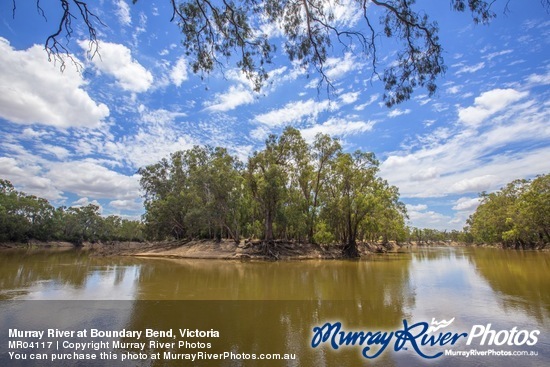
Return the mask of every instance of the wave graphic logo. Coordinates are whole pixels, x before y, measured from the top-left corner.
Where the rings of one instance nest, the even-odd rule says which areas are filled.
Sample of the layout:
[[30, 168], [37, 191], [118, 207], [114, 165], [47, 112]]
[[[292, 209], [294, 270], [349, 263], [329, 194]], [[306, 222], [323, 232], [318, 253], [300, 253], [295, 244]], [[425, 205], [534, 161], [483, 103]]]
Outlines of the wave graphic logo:
[[445, 328], [452, 324], [455, 319], [454, 317], [448, 321], [446, 320], [442, 320], [438, 322], [435, 318], [432, 318], [431, 324], [428, 329], [427, 332], [427, 333], [431, 333], [437, 331], [437, 330]]
[[326, 343], [335, 350], [347, 346], [357, 346], [361, 347], [361, 353], [364, 358], [372, 359], [377, 357], [392, 345], [395, 352], [411, 349], [415, 351], [419, 356], [429, 359], [437, 358], [443, 355], [443, 351], [426, 350], [425, 348], [434, 347], [442, 347], [447, 345], [451, 346], [457, 343], [460, 339], [469, 337], [467, 333], [441, 332], [435, 333], [435, 331], [449, 326], [455, 319], [437, 321], [433, 318], [431, 325], [427, 322], [420, 322], [413, 324], [409, 324], [406, 319], [403, 319], [403, 328], [393, 331], [369, 331], [365, 330], [357, 331], [346, 331], [340, 322], [336, 322], [332, 323], [328, 322], [321, 326], [315, 326], [313, 329], [313, 336], [311, 342], [311, 347], [314, 348]]

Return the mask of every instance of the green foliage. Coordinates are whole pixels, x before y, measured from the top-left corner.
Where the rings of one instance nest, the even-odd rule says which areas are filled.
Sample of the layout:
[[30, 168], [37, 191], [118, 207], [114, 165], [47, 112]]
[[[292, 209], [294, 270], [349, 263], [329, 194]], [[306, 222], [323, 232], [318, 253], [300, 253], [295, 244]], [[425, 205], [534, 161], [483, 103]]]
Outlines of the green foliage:
[[266, 241], [272, 241], [274, 237], [274, 223], [277, 221], [280, 237], [290, 237], [298, 239], [306, 236], [306, 217], [304, 211], [304, 199], [301, 194], [306, 190], [308, 175], [310, 171], [309, 162], [309, 149], [298, 130], [290, 127], [285, 129], [281, 136], [270, 135], [266, 142], [266, 148], [259, 152], [255, 152], [248, 162], [246, 178], [252, 195], [264, 216], [265, 229], [264, 233]]
[[140, 183], [145, 193], [145, 225], [147, 236], [154, 239], [195, 237], [202, 238], [220, 238], [227, 235], [238, 242], [241, 230], [242, 219], [247, 215], [241, 210], [242, 203], [246, 201], [243, 178], [237, 168], [242, 165], [239, 161], [227, 153], [226, 148], [196, 147], [190, 150], [173, 153], [169, 159], [163, 159], [159, 163], [139, 169], [141, 177]]
[[409, 240], [417, 242], [419, 244], [425, 244], [445, 242], [471, 243], [472, 240], [467, 232], [454, 230], [450, 231], [445, 230], [443, 231], [434, 229], [426, 228], [409, 228], [408, 230]]
[[550, 220], [548, 214], [550, 210], [550, 174], [539, 176], [533, 180], [515, 180], [497, 192], [488, 194], [481, 193], [481, 201], [475, 213], [471, 215], [467, 222], [468, 226], [466, 229], [474, 242], [478, 243], [501, 244], [506, 247], [522, 248], [543, 247], [550, 243]]
[[83, 241], [136, 240], [143, 240], [143, 236], [140, 222], [120, 219], [117, 215], [104, 218], [100, 215], [98, 206], [91, 204], [87, 206], [67, 208], [61, 207], [56, 209], [45, 199], [17, 191], [9, 181], [0, 179], [0, 241], [26, 242], [32, 239], [43, 241], [58, 240], [69, 241], [80, 245]]
[[13, 186], [9, 181], [0, 179], [0, 241], [11, 241], [24, 242], [32, 238], [43, 240], [49, 239], [49, 231], [51, 224], [51, 219], [54, 209], [46, 200], [41, 198], [16, 191]]
[[316, 227], [315, 229], [315, 233], [313, 237], [315, 243], [322, 244], [330, 244], [334, 243], [336, 239], [332, 232], [328, 226], [325, 222], [319, 222]]
[[[327, 61], [338, 51], [347, 52], [351, 50], [370, 62], [373, 76], [382, 75], [386, 91], [384, 98], [387, 105], [391, 106], [409, 99], [416, 88], [425, 88], [431, 96], [436, 90], [436, 78], [444, 72], [443, 49], [438, 36], [439, 26], [414, 0], [400, 1], [355, 0], [348, 3], [341, 0], [334, 0], [328, 3], [323, 0], [234, 0], [230, 1], [192, 0], [171, 0], [172, 18], [177, 24], [182, 34], [182, 47], [195, 73], [210, 73], [216, 68], [225, 69], [227, 64], [233, 62], [252, 83], [256, 91], [260, 90], [268, 77], [267, 65], [271, 63], [277, 48], [275, 42], [280, 43], [288, 58], [307, 70], [313, 69], [320, 77], [320, 85], [324, 83], [329, 87], [333, 85], [326, 68]], [[97, 35], [101, 33], [97, 28], [106, 26], [88, 6], [88, 1], [63, 1], [58, 1], [59, 10], [52, 16], [56, 31], [46, 37], [45, 46], [49, 58], [58, 61], [62, 70], [65, 66], [66, 56], [80, 68], [80, 63], [70, 56], [69, 42], [79, 22], [88, 36], [89, 54], [93, 57], [100, 53]], [[496, 1], [474, 0], [450, 0], [450, 10], [460, 12], [471, 11], [474, 23], [487, 23], [496, 16], [491, 7]], [[393, 60], [380, 74], [378, 68], [388, 59], [377, 50], [384, 41], [384, 36], [399, 46]], [[338, 6], [353, 6], [360, 16], [356, 22], [343, 21], [338, 18]], [[278, 29], [277, 36], [269, 35], [266, 29]], [[38, 0], [36, 6], [39, 13], [46, 15]], [[550, 9], [549, 0], [543, 0], [543, 6]], [[15, 17], [17, 0], [13, 0], [13, 13]]]
[[148, 235], [158, 239], [170, 237], [211, 238], [230, 237], [237, 241], [242, 236], [250, 238], [264, 238], [267, 250], [276, 239], [314, 242], [324, 244], [339, 242], [345, 244], [349, 256], [357, 256], [356, 243], [380, 235], [386, 240], [403, 240], [407, 237], [404, 222], [406, 216], [404, 204], [400, 203], [397, 189], [377, 176], [378, 162], [372, 153], [357, 152], [350, 154], [342, 152], [339, 142], [326, 135], [318, 135], [312, 145], [307, 144], [298, 130], [288, 127], [280, 136], [272, 135], [266, 140], [264, 149], [253, 153], [244, 165], [221, 148], [197, 147], [187, 151], [174, 153], [170, 158], [140, 169], [142, 187], [145, 194], [145, 228]]

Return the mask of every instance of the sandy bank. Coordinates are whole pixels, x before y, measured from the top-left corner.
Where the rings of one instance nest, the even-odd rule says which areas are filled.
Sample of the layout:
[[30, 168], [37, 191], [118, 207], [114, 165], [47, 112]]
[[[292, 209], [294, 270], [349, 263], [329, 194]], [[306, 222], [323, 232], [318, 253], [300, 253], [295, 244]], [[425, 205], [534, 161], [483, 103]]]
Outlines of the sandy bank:
[[[110, 256], [114, 255], [129, 256], [152, 257], [206, 259], [272, 259], [262, 252], [262, 245], [260, 241], [242, 241], [238, 244], [231, 240], [214, 241], [208, 240], [192, 240], [187, 241], [152, 242], [146, 243], [122, 243], [95, 245], [90, 246], [98, 256]], [[329, 248], [308, 244], [300, 244], [276, 242], [273, 251], [277, 259], [298, 259], [341, 258], [341, 248], [333, 245]]]
[[[111, 256], [115, 255], [126, 256], [179, 258], [206, 259], [253, 259], [264, 260], [268, 259], [289, 260], [316, 259], [342, 259], [342, 246], [338, 245], [323, 246], [314, 244], [277, 241], [273, 244], [272, 252], [274, 256], [267, 256], [263, 251], [263, 245], [261, 241], [242, 241], [238, 244], [231, 240], [214, 241], [208, 240], [193, 240], [189, 241], [179, 241], [159, 242], [98, 244], [87, 246], [93, 248], [98, 256]], [[373, 253], [381, 253], [391, 251], [396, 251], [400, 248], [393, 243], [386, 246], [365, 244], [358, 245], [361, 256], [366, 256]]]
[[[160, 241], [154, 242], [120, 242], [116, 241], [93, 243], [85, 242], [79, 249], [90, 250], [94, 256], [129, 256], [175, 258], [204, 259], [244, 259], [273, 260], [334, 259], [342, 259], [342, 245], [320, 245], [305, 243], [275, 241], [271, 252], [273, 256], [265, 255], [263, 244], [260, 240], [251, 241], [243, 240], [238, 244], [231, 240], [220, 240], [222, 241], [202, 240]], [[417, 247], [416, 243], [408, 243], [401, 245], [392, 242], [387, 244], [376, 244], [362, 243], [358, 244], [358, 249], [361, 256], [366, 256], [377, 253], [395, 252]], [[32, 241], [27, 244], [18, 244], [14, 243], [0, 244], [0, 248], [74, 248], [75, 246], [68, 242], [46, 242]], [[453, 246], [458, 244], [448, 244], [442, 243], [431, 245], [444, 246]]]

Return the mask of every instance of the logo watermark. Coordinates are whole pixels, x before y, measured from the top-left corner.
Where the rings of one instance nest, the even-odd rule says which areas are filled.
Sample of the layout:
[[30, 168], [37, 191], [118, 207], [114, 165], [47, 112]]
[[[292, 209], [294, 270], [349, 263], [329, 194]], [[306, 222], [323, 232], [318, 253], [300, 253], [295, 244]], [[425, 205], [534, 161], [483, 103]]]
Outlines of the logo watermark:
[[[404, 319], [402, 329], [391, 331], [346, 331], [340, 322], [328, 322], [321, 326], [314, 326], [311, 344], [312, 349], [327, 343], [334, 350], [348, 346], [361, 347], [361, 353], [364, 358], [371, 359], [378, 357], [387, 349], [392, 349], [396, 352], [411, 349], [423, 358], [430, 359], [438, 358], [444, 355], [474, 355], [474, 349], [467, 352], [463, 351], [455, 351], [449, 347], [453, 346], [459, 342], [465, 340], [467, 345], [496, 346], [534, 346], [538, 341], [539, 330], [518, 330], [517, 326], [509, 330], [493, 330], [490, 323], [485, 325], [473, 325], [469, 333], [464, 332], [442, 331], [453, 323], [455, 319], [437, 321], [433, 318], [431, 324], [427, 322], [419, 322], [412, 324]], [[484, 353], [491, 355], [489, 351], [480, 351], [477, 355]]]

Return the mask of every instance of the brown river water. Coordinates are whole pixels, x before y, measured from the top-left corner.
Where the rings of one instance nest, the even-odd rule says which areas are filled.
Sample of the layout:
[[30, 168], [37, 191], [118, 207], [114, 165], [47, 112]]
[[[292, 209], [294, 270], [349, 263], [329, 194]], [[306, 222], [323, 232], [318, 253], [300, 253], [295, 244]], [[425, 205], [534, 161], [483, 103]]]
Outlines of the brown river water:
[[[286, 261], [279, 262], [140, 258], [124, 257], [95, 257], [84, 251], [70, 250], [7, 250], [0, 252], [0, 366], [292, 366], [318, 367], [331, 366], [550, 366], [550, 252], [525, 252], [478, 248], [427, 248], [407, 252], [378, 255], [357, 261], [326, 260]], [[328, 333], [338, 322], [343, 332], [370, 333], [361, 344], [359, 339], [346, 345], [339, 335]], [[436, 326], [441, 320], [452, 321], [448, 326], [423, 333], [423, 326]], [[16, 335], [14, 331], [44, 331], [44, 337]], [[106, 336], [110, 331], [138, 331], [142, 335]], [[421, 343], [424, 334], [432, 335], [432, 342]], [[287, 359], [270, 360], [285, 355]]]

